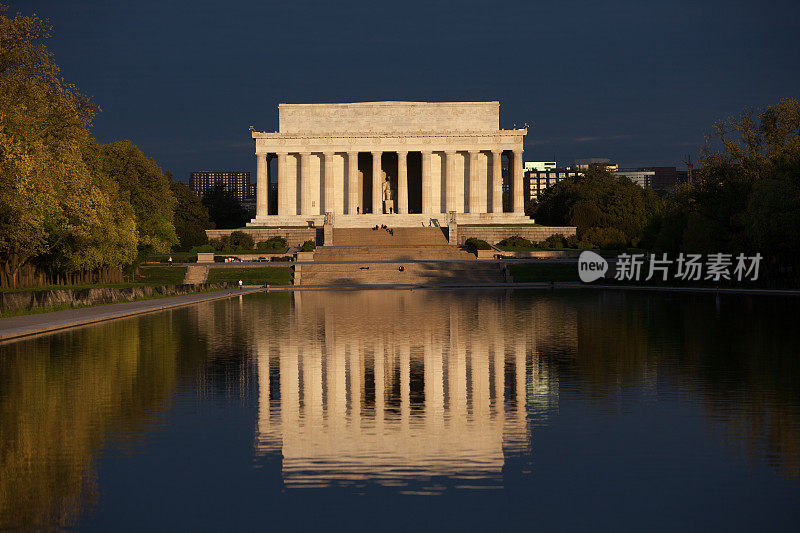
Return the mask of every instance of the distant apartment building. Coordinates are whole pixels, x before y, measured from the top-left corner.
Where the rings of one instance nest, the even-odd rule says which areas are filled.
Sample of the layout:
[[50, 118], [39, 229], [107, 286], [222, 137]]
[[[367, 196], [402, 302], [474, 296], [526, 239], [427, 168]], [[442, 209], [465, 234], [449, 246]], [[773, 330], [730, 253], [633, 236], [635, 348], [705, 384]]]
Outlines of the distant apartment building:
[[557, 162], [544, 162], [539, 161], [535, 162], [525, 162], [524, 165], [523, 172], [536, 171], [547, 171], [554, 170], [557, 166]]
[[591, 166], [596, 165], [602, 166], [610, 171], [615, 172], [619, 169], [619, 165], [607, 158], [587, 158], [583, 159], [576, 159], [574, 165], [575, 170], [588, 170]]
[[220, 185], [224, 186], [225, 190], [232, 192], [237, 199], [243, 202], [248, 199], [255, 197], [255, 185], [251, 184], [250, 179], [250, 172], [225, 172], [203, 171], [190, 173], [189, 187], [201, 198], [209, 191]]
[[576, 177], [583, 172], [574, 169], [566, 168], [558, 168], [554, 166], [543, 170], [532, 169], [524, 172], [523, 191], [526, 201], [538, 201], [545, 190], [559, 182], [569, 177]]

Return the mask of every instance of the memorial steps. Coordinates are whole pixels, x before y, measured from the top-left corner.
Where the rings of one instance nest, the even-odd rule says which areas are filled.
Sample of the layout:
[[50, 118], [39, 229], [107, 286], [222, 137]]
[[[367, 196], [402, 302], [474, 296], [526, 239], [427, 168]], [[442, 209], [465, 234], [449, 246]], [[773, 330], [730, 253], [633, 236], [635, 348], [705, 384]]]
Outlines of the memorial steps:
[[393, 234], [383, 229], [345, 228], [333, 228], [333, 243], [337, 246], [363, 246], [386, 245], [394, 246], [403, 245], [448, 245], [446, 229], [437, 227], [399, 227], [393, 229]]
[[448, 244], [442, 228], [399, 228], [394, 230], [394, 235], [382, 229], [336, 229], [333, 233], [334, 246], [321, 246], [315, 251], [313, 262], [299, 263], [295, 266], [295, 285], [379, 285], [392, 284], [415, 285], [467, 285], [504, 282], [504, 278], [499, 263], [477, 261], [475, 255]]

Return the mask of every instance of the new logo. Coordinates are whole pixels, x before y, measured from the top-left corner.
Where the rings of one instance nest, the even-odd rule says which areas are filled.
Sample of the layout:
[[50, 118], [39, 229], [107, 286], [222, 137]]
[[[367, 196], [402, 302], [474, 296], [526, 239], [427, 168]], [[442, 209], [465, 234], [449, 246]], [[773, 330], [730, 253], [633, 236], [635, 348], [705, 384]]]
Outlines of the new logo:
[[597, 253], [587, 250], [580, 253], [578, 264], [579, 276], [581, 280], [586, 283], [592, 282], [604, 276], [608, 269], [608, 262]]

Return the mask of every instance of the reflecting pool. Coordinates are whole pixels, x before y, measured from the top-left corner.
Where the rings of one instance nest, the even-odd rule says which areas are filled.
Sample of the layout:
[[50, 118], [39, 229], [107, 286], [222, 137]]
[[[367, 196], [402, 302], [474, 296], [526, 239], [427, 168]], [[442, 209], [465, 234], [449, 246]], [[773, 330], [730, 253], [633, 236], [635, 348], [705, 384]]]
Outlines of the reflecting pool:
[[789, 298], [575, 291], [435, 290], [393, 291], [364, 290], [255, 294], [85, 327], [0, 345], [0, 528], [33, 526], [92, 530], [296, 528], [433, 529], [512, 528], [650, 530], [725, 528], [735, 530], [796, 530], [800, 513], [800, 339], [796, 327], [800, 303]]

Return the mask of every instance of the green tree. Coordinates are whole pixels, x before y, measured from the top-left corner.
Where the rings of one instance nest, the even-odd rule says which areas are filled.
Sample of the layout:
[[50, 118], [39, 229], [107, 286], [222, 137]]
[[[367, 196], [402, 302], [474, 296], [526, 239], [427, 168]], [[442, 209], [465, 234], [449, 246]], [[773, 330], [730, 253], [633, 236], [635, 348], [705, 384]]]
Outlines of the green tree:
[[661, 211], [663, 202], [651, 189], [640, 187], [627, 178], [616, 176], [603, 166], [594, 165], [582, 175], [566, 179], [547, 189], [540, 199], [534, 215], [537, 222], [550, 225], [573, 225], [577, 227], [577, 235], [581, 240], [588, 241], [597, 246], [639, 245], [649, 221]]
[[226, 229], [240, 228], [246, 225], [250, 218], [247, 211], [233, 194], [232, 192], [226, 190], [223, 185], [219, 185], [205, 194], [202, 200], [203, 205], [208, 209], [211, 220], [217, 228]]
[[183, 182], [172, 180], [171, 174], [167, 172], [172, 192], [176, 200], [173, 222], [179, 241], [180, 249], [188, 250], [195, 246], [206, 244], [208, 240], [205, 230], [214, 228], [214, 224], [210, 221], [208, 209], [202, 203], [201, 199]]
[[747, 108], [741, 115], [716, 122], [704, 146], [696, 182], [677, 190], [669, 200], [655, 242], [657, 248], [695, 252], [742, 251], [757, 252], [772, 256], [797, 256], [800, 245], [800, 236], [794, 229], [800, 225], [800, 102], [796, 99], [784, 99], [759, 111]]
[[173, 220], [176, 201], [172, 193], [169, 179], [152, 158], [145, 156], [138, 147], [126, 140], [104, 144], [95, 143], [89, 147], [91, 160], [96, 164], [94, 171], [100, 175], [114, 179], [119, 185], [120, 190], [127, 195], [135, 214], [139, 251], [166, 253], [178, 242]]
[[46, 23], [35, 16], [6, 17], [8, 7], [0, 6], [0, 285], [17, 286], [19, 269], [35, 260], [69, 271], [92, 269], [130, 259], [132, 221], [115, 186], [91, 172], [83, 157], [85, 148], [91, 141], [88, 131], [95, 111], [90, 99], [62, 79], [51, 54], [41, 42], [49, 37]]

